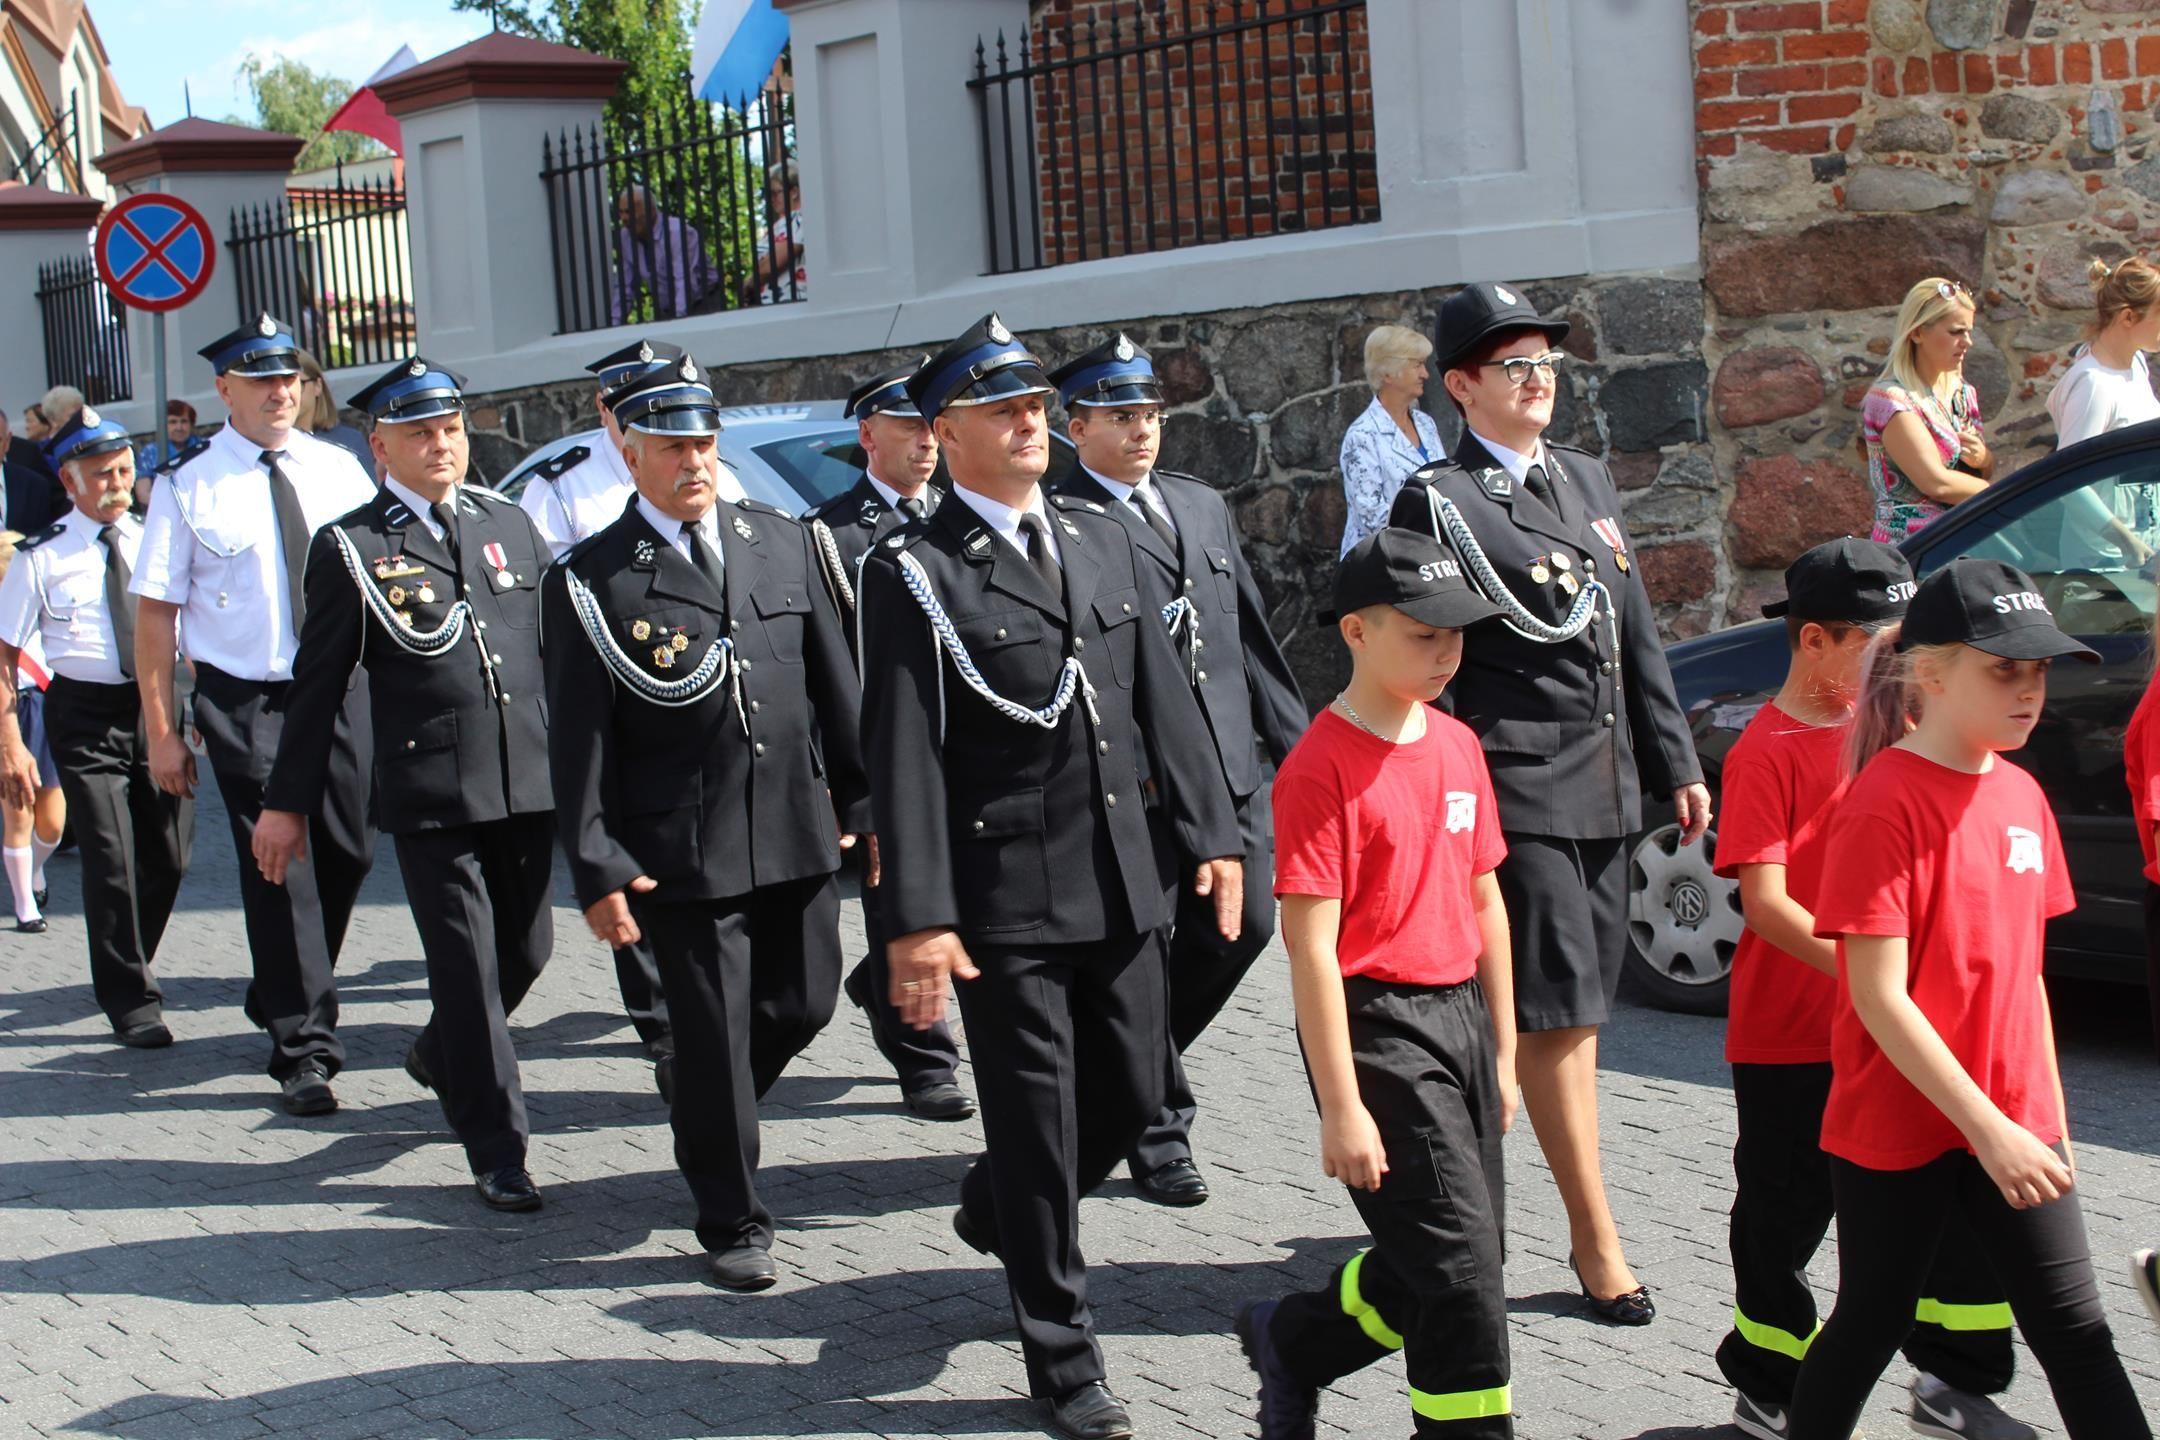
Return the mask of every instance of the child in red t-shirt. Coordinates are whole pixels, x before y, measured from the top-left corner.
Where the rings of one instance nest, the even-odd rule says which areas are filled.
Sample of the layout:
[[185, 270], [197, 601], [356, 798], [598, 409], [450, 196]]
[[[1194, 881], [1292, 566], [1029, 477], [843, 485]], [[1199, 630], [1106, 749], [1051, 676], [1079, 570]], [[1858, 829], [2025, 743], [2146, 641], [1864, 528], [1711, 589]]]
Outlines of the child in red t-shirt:
[[1872, 643], [1849, 751], [1854, 778], [1834, 814], [1815, 913], [1815, 934], [1838, 941], [1841, 984], [1821, 1145], [1831, 1156], [1841, 1276], [1837, 1303], [1802, 1364], [1791, 1415], [1792, 1440], [1844, 1440], [1906, 1331], [1949, 1214], [1959, 1212], [1975, 1231], [2046, 1374], [2070, 1440], [2150, 1440], [2152, 1431], [2121, 1364], [2097, 1291], [2077, 1196], [2042, 968], [2045, 920], [2074, 906], [2054, 820], [2036, 780], [1998, 754], [2023, 746], [2039, 717], [2052, 658], [2098, 656], [2060, 631], [2030, 576], [2003, 562], [1964, 557], [1921, 583], [1898, 634]]
[[1277, 873], [1302, 1051], [1321, 1117], [1321, 1168], [1347, 1186], [1374, 1239], [1321, 1289], [1243, 1306], [1236, 1328], [1261, 1381], [1261, 1440], [1311, 1440], [1319, 1389], [1393, 1351], [1404, 1352], [1417, 1435], [1496, 1440], [1513, 1435], [1505, 1291], [1501, 1279], [1504, 1203], [1501, 1139], [1516, 1108], [1511, 960], [1505, 909], [1493, 873], [1505, 852], [1481, 747], [1468, 728], [1431, 707], [1460, 663], [1463, 627], [1497, 613], [1437, 540], [1392, 527], [1361, 540], [1342, 561], [1333, 603], [1353, 664], [1352, 680], [1288, 755], [1274, 783]]
[[2144, 861], [2145, 890], [2144, 913], [2148, 962], [2148, 994], [2156, 1046], [2160, 1046], [2160, 862], [2156, 862], [2156, 834], [2160, 834], [2160, 672], [2156, 672], [2136, 707], [2124, 736], [2124, 762], [2136, 827]]
[[[1728, 1234], [1735, 1281], [1734, 1324], [1716, 1351], [1719, 1368], [1736, 1389], [1734, 1426], [1757, 1440], [1784, 1440], [1798, 1368], [1819, 1326], [1807, 1271], [1833, 1216], [1831, 1174], [1819, 1137], [1831, 1079], [1831, 1025], [1837, 999], [1835, 946], [1813, 935], [1815, 904], [1863, 653], [1870, 636], [1903, 616], [1914, 587], [1910, 566], [1895, 548], [1865, 540], [1840, 538], [1804, 553], [1786, 572], [1787, 598], [1764, 607], [1765, 616], [1785, 617], [1791, 654], [1787, 678], [1775, 699], [1757, 712], [1725, 760], [1716, 869], [1739, 882], [1747, 925], [1734, 958], [1726, 1046], [1736, 1107], [1735, 1192]], [[1904, 1349], [1916, 1367], [1912, 1419], [1950, 1436], [2030, 1437], [2033, 1431], [2004, 1415], [1987, 1396], [2007, 1389], [2014, 1371], [2009, 1315], [2001, 1290], [1960, 1221], [1948, 1229]]]

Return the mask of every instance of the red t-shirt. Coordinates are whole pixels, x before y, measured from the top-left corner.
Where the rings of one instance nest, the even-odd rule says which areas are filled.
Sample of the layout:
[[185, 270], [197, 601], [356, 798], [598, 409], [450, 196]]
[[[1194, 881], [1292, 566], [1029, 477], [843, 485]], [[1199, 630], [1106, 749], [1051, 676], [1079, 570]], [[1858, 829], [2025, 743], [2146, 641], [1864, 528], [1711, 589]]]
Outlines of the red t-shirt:
[[[1908, 938], [1908, 992], [1972, 1079], [2008, 1117], [2048, 1144], [2061, 1138], [2064, 1126], [2048, 1052], [2041, 990], [2045, 919], [2074, 909], [2075, 901], [2055, 822], [2040, 787], [2027, 771], [1999, 757], [1988, 773], [1976, 776], [1945, 767], [1906, 749], [1886, 749], [1857, 776], [1833, 815], [1815, 915], [1817, 934], [1900, 936]], [[1910, 1169], [1968, 1145], [1959, 1130], [1889, 1062], [1853, 1009], [1848, 985], [1841, 982], [1833, 1032], [1833, 1079], [1822, 1131], [1823, 1150], [1872, 1169]]]
[[2144, 874], [2149, 881], [2160, 885], [2160, 865], [2156, 865], [2154, 827], [2160, 816], [2160, 674], [2156, 674], [2140, 699], [2124, 736], [2124, 760], [2138, 838], [2144, 857]]
[[[1783, 864], [1789, 897], [1812, 914], [1822, 871], [1831, 808], [1840, 788], [1840, 753], [1849, 733], [1847, 725], [1815, 726], [1796, 719], [1769, 703], [1752, 717], [1724, 764], [1715, 867], [1717, 874], [1734, 879], [1743, 865]], [[1831, 1025], [1837, 997], [1836, 980], [1795, 959], [1748, 928], [1735, 949], [1725, 1052], [1728, 1063], [1786, 1064], [1821, 1063], [1831, 1060]]]
[[1344, 902], [1336, 950], [1343, 975], [1439, 988], [1474, 977], [1482, 940], [1472, 902], [1474, 877], [1493, 871], [1506, 853], [1482, 748], [1473, 733], [1457, 720], [1428, 707], [1424, 736], [1400, 746], [1364, 731], [1330, 708], [1321, 714], [1284, 760], [1272, 788], [1277, 847], [1275, 893], [1335, 898]]

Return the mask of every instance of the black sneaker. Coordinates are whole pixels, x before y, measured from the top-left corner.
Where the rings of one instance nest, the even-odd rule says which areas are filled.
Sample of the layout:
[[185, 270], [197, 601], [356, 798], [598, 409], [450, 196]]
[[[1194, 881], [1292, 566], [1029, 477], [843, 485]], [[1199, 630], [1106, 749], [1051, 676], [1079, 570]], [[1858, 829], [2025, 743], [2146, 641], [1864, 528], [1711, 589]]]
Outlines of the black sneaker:
[[297, 1069], [281, 1085], [281, 1104], [290, 1115], [305, 1117], [332, 1113], [338, 1108], [326, 1065], [318, 1058], [310, 1057], [301, 1061]]
[[1790, 1434], [1790, 1406], [1780, 1407], [1765, 1404], [1736, 1389], [1736, 1400], [1733, 1425], [1744, 1434], [1758, 1440], [1787, 1440]]
[[1316, 1388], [1303, 1384], [1289, 1373], [1272, 1341], [1269, 1328], [1280, 1302], [1270, 1299], [1241, 1305], [1235, 1320], [1235, 1329], [1246, 1357], [1259, 1378], [1259, 1440], [1314, 1440], [1318, 1393]]

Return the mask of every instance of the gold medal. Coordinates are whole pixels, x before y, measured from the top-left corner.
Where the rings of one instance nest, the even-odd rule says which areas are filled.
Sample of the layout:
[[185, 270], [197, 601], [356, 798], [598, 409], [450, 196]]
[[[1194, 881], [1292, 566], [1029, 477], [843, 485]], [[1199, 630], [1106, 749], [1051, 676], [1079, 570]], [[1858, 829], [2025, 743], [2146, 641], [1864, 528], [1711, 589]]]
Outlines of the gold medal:
[[674, 633], [669, 642], [670, 649], [678, 653], [686, 651], [689, 645], [688, 637], [679, 630]]
[[436, 595], [431, 584], [423, 583], [418, 589], [416, 597], [419, 602], [426, 604], [436, 603]]
[[1554, 568], [1562, 572], [1571, 571], [1573, 564], [1571, 557], [1561, 552], [1554, 552], [1551, 557]]
[[1551, 570], [1541, 561], [1533, 564], [1530, 571], [1530, 577], [1535, 585], [1542, 586], [1548, 583], [1551, 579]]
[[651, 626], [646, 620], [640, 619], [632, 623], [630, 630], [633, 639], [642, 642], [650, 638], [651, 634]]
[[402, 606], [406, 599], [406, 593], [402, 586], [392, 585], [387, 592], [387, 599], [392, 606]]
[[1562, 572], [1558, 578], [1560, 586], [1565, 593], [1572, 597], [1580, 591], [1580, 582], [1570, 573]]
[[1628, 572], [1630, 568], [1630, 563], [1625, 551], [1614, 551], [1614, 561], [1618, 568], [1624, 573]]
[[657, 668], [671, 668], [674, 663], [674, 652], [667, 646], [655, 647], [652, 653], [653, 662]]
[[415, 623], [412, 615], [408, 612], [400, 610], [395, 613], [396, 621], [404, 628], [409, 630], [413, 628]]

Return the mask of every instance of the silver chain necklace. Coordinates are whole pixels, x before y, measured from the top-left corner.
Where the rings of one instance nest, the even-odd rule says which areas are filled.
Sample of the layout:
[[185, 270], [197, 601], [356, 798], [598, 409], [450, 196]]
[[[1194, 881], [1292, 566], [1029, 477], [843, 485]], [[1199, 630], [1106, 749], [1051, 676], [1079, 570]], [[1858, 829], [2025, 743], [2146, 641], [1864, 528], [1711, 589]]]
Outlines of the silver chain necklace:
[[1347, 699], [1347, 691], [1337, 693], [1334, 703], [1349, 720], [1363, 731], [1390, 744], [1401, 744], [1407, 742], [1383, 733], [1363, 719]]

